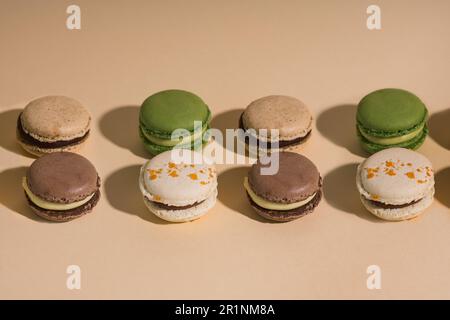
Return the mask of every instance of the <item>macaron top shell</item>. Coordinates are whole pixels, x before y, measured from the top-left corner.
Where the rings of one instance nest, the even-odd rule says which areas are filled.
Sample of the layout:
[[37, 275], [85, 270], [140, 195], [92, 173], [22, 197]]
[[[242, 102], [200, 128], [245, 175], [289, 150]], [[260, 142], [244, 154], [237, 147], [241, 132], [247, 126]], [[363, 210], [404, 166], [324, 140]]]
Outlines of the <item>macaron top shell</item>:
[[[312, 122], [312, 115], [304, 103], [293, 97], [278, 95], [272, 95], [253, 101], [245, 110], [242, 117], [243, 124], [245, 129], [253, 129], [257, 130], [266, 129], [278, 129], [280, 138], [284, 140], [289, 140], [304, 136], [311, 130]], [[266, 133], [270, 136], [270, 131]]]
[[406, 204], [415, 201], [419, 200], [427, 195], [434, 185], [434, 176], [431, 162], [424, 156], [412, 150], [401, 148], [390, 148], [376, 153], [364, 161], [360, 166], [358, 170], [357, 186], [361, 194], [367, 199], [394, 205]]
[[364, 97], [360, 102], [358, 106], [357, 117], [357, 123], [371, 134], [383, 136], [401, 134], [413, 130], [422, 124], [426, 120], [427, 114], [427, 109], [423, 102], [414, 94], [401, 89], [382, 89], [373, 92]]
[[249, 184], [252, 190], [259, 196], [267, 200], [280, 203], [292, 203], [302, 201], [316, 193], [320, 189], [321, 181], [320, 175], [316, 166], [307, 158], [298, 154], [290, 152], [279, 152], [279, 165], [278, 172], [273, 175], [261, 175], [261, 168], [271, 166], [266, 164], [262, 164], [259, 159], [251, 168], [248, 175]]
[[70, 203], [82, 200], [96, 192], [98, 189], [98, 175], [93, 165], [85, 158], [78, 154], [67, 152], [57, 152], [45, 155], [34, 161], [28, 170], [26, 176], [28, 186], [32, 193], [44, 200], [56, 203]]
[[165, 138], [169, 138], [174, 130], [179, 129], [185, 129], [189, 131], [194, 131], [194, 121], [200, 121], [204, 124], [209, 122], [210, 118], [210, 110], [203, 100], [195, 94], [181, 90], [166, 90], [155, 94], [147, 98], [142, 105], [140, 112], [140, 121], [144, 130], [151, 134]]
[[22, 126], [27, 133], [38, 140], [50, 142], [62, 140], [70, 140], [75, 138], [84, 136], [88, 131], [90, 126], [91, 116], [85, 107], [79, 102], [71, 98], [63, 96], [45, 96], [32, 101], [26, 106], [21, 115], [21, 120]]
[[[161, 153], [150, 160], [141, 168], [141, 180], [140, 184], [141, 190], [146, 197], [150, 200], [172, 206], [180, 206], [191, 205], [206, 199], [216, 190], [217, 184], [217, 178], [216, 171], [214, 167], [204, 162], [192, 161], [194, 152], [195, 151], [187, 150], [168, 151]], [[177, 152], [181, 152], [188, 158], [178, 159], [172, 155]]]

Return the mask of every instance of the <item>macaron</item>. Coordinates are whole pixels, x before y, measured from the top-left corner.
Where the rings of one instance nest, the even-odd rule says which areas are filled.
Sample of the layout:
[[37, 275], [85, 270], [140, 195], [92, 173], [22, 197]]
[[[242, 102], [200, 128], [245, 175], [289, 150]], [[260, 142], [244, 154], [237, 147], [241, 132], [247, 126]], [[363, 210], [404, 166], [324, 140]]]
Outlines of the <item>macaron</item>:
[[57, 152], [42, 156], [33, 162], [27, 171], [22, 183], [26, 198], [31, 209], [39, 216], [50, 221], [63, 222], [75, 219], [91, 212], [100, 199], [100, 179], [94, 166], [85, 158], [78, 154], [67, 152]]
[[[140, 136], [146, 149], [153, 155], [176, 148], [194, 149], [198, 148], [208, 141], [207, 131], [211, 117], [211, 113], [205, 102], [199, 97], [191, 92], [180, 90], [166, 90], [154, 94], [146, 99], [141, 106], [139, 119], [140, 127]], [[177, 137], [177, 132], [180, 133]]]
[[250, 169], [248, 175], [244, 180], [244, 187], [247, 193], [251, 205], [258, 214], [267, 219], [281, 222], [294, 220], [304, 216], [312, 212], [318, 205], [322, 197], [322, 179], [316, 166], [307, 157], [291, 152], [281, 152], [271, 161], [278, 161], [278, 170], [273, 174], [263, 174], [262, 169], [271, 165], [264, 157], [260, 157], [256, 163]]
[[369, 212], [384, 220], [397, 221], [410, 219], [416, 217], [432, 204], [434, 192], [434, 175], [431, 162], [424, 156], [414, 151], [403, 148], [390, 148], [378, 152], [374, 154], [359, 165], [357, 171], [356, 182], [362, 203]]
[[[272, 151], [285, 150], [294, 147], [303, 143], [310, 137], [312, 128], [313, 118], [307, 106], [299, 100], [293, 97], [278, 95], [273, 95], [261, 98], [250, 103], [240, 117], [239, 127], [252, 137], [259, 149], [269, 149]], [[278, 130], [276, 135], [271, 134], [273, 129]], [[252, 139], [245, 139], [246, 144], [251, 143]]]
[[23, 112], [19, 115], [17, 123], [17, 138], [20, 145], [28, 152], [34, 155], [39, 156], [50, 153], [64, 151], [77, 152], [85, 143], [89, 137], [91, 118], [90, 114], [86, 108], [79, 102], [71, 98], [63, 96], [45, 96], [32, 101], [24, 108]]
[[141, 169], [139, 181], [140, 188], [143, 195], [144, 203], [151, 212], [160, 218], [172, 222], [182, 222], [191, 221], [199, 218], [215, 205], [217, 194], [217, 175], [214, 166], [205, 161], [200, 153], [186, 149], [181, 149], [163, 152], [154, 157], [143, 165]]
[[357, 122], [357, 133], [363, 148], [370, 153], [374, 153], [387, 148], [396, 147], [406, 148], [415, 150], [423, 144], [428, 132], [427, 123], [428, 112], [424, 103], [414, 94], [405, 90], [388, 88], [375, 91], [365, 96], [358, 105], [356, 118]]

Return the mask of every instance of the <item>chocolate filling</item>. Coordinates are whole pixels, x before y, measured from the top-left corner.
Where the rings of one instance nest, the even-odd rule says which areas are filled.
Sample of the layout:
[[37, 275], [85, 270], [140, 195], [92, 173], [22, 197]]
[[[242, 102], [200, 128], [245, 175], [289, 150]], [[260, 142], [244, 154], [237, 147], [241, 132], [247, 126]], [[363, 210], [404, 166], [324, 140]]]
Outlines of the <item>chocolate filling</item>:
[[301, 217], [311, 213], [314, 209], [319, 203], [322, 197], [322, 191], [320, 188], [316, 193], [315, 197], [310, 201], [304, 205], [300, 207], [289, 210], [272, 210], [264, 208], [255, 203], [248, 193], [247, 194], [248, 200], [249, 198], [250, 203], [257, 213], [266, 218], [277, 221], [290, 221]]
[[368, 200], [371, 204], [377, 207], [384, 209], [398, 209], [407, 207], [415, 204], [422, 200], [423, 199], [419, 199], [419, 200], [414, 201], [404, 204], [396, 205], [388, 204], [377, 201], [372, 200]]
[[25, 192], [26, 198], [31, 208], [39, 215], [43, 217], [48, 219], [53, 220], [65, 221], [73, 219], [83, 215], [91, 211], [96, 204], [97, 204], [100, 197], [100, 190], [97, 190], [94, 195], [89, 201], [82, 205], [78, 207], [72, 209], [66, 210], [49, 210], [38, 206], [34, 203], [31, 200]]
[[191, 208], [196, 206], [204, 202], [204, 200], [190, 205], [180, 206], [173, 206], [158, 202], [148, 200], [152, 203], [162, 209], [169, 210], [183, 210]]
[[60, 148], [75, 145], [87, 139], [88, 135], [89, 135], [89, 131], [85, 132], [87, 133], [81, 137], [76, 138], [69, 140], [63, 140], [51, 142], [46, 142], [40, 141], [36, 139], [27, 133], [25, 131], [22, 125], [21, 120], [21, 113], [17, 120], [17, 131], [20, 138], [23, 143], [30, 145], [35, 146], [42, 149], [47, 149]]
[[[311, 129], [305, 136], [297, 138], [290, 140], [279, 140], [278, 143], [278, 148], [283, 148], [291, 146], [300, 144], [306, 141], [309, 137], [311, 133]], [[245, 131], [248, 129], [244, 128], [243, 121], [243, 114], [241, 114], [239, 121], [239, 128], [244, 130]], [[267, 149], [271, 149], [275, 147], [275, 144], [269, 142], [265, 144], [264, 144]], [[248, 146], [250, 140], [248, 136], [245, 136], [245, 142]], [[258, 138], [257, 140], [256, 138], [257, 146], [259, 147], [261, 143]]]

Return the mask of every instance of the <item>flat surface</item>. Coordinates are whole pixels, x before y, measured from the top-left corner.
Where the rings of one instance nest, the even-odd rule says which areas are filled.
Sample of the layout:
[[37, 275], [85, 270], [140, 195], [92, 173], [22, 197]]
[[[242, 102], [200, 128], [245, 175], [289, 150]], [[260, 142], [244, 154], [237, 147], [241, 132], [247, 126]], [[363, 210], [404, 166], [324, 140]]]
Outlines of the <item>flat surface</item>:
[[[65, 27], [67, 1], [32, 1], [0, 0], [0, 88], [0, 298], [405, 298], [450, 298], [450, 133], [450, 91], [448, 87], [450, 44], [449, 1], [377, 1], [382, 10], [382, 31], [369, 31], [366, 27], [368, 1], [234, 1], [77, 1], [82, 10], [82, 30], [69, 32]], [[241, 182], [248, 169], [242, 164], [219, 166], [219, 201], [207, 216], [193, 223], [167, 224], [146, 212], [138, 186], [139, 168], [147, 158], [138, 136], [138, 107], [149, 94], [168, 88], [182, 88], [199, 94], [210, 107], [213, 114], [212, 125], [221, 129], [236, 127], [243, 108], [251, 101], [270, 94], [284, 94], [297, 97], [309, 106], [316, 120], [311, 138], [300, 150], [316, 164], [324, 178], [324, 199], [315, 212], [301, 220], [284, 224], [264, 223], [250, 208]], [[436, 198], [431, 208], [419, 219], [401, 223], [385, 223], [369, 215], [360, 204], [355, 184], [356, 167], [365, 155], [358, 146], [355, 130], [356, 105], [366, 93], [384, 87], [401, 87], [416, 93], [429, 107], [431, 136], [419, 150], [431, 160], [436, 170]], [[52, 224], [35, 217], [27, 207], [21, 186], [21, 178], [33, 159], [22, 153], [15, 141], [15, 121], [20, 111], [31, 99], [48, 94], [62, 94], [76, 98], [91, 110], [93, 117], [92, 138], [82, 153], [96, 165], [103, 180], [101, 200], [93, 214], [66, 224]], [[82, 290], [66, 289], [66, 266], [75, 264], [81, 267]], [[380, 265], [382, 273], [382, 290], [368, 290], [366, 268], [373, 264]]]

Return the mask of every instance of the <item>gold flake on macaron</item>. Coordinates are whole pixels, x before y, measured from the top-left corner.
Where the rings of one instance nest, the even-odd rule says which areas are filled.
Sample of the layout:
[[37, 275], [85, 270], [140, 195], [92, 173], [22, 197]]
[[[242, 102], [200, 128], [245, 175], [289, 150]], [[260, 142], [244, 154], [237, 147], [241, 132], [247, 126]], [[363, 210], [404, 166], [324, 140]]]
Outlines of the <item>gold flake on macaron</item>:
[[[144, 201], [150, 211], [162, 219], [173, 222], [181, 222], [194, 220], [205, 214], [215, 204], [217, 195], [217, 175], [215, 169], [210, 165], [203, 161], [200, 163], [192, 163], [185, 159], [174, 159], [174, 155], [172, 151], [168, 151], [159, 154], [142, 166], [139, 183], [141, 191], [143, 195]], [[195, 159], [196, 151], [186, 150], [178, 150], [183, 154], [188, 156], [187, 159]]]
[[368, 211], [381, 218], [387, 220], [396, 221], [409, 219], [417, 216], [430, 206], [433, 200], [434, 190], [434, 176], [432, 166], [429, 160], [422, 155], [414, 151], [403, 148], [389, 148], [376, 153], [359, 165], [356, 179], [357, 187], [360, 193], [362, 202]]

